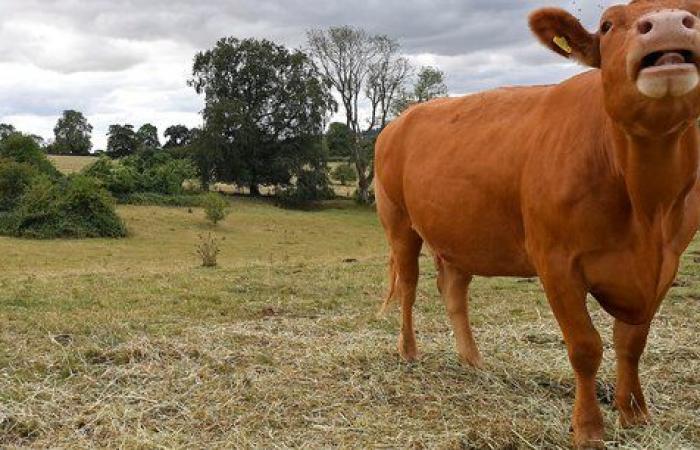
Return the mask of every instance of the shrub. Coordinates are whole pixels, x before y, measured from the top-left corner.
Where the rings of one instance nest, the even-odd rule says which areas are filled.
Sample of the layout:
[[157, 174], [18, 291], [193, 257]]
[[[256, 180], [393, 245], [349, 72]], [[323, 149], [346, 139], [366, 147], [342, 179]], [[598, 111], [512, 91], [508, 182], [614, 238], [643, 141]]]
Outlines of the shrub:
[[312, 207], [321, 201], [334, 198], [334, 193], [330, 187], [328, 178], [325, 171], [317, 170], [302, 170], [298, 176], [296, 182], [293, 186], [282, 191], [277, 197], [277, 201], [280, 206], [288, 208], [307, 208]]
[[113, 195], [120, 200], [134, 192], [136, 192], [140, 182], [138, 174], [133, 167], [113, 162], [110, 158], [103, 156], [96, 162], [83, 170], [82, 174], [96, 179], [106, 189]]
[[347, 185], [356, 181], [357, 179], [357, 175], [355, 169], [349, 164], [340, 164], [335, 167], [331, 173], [331, 176], [342, 185]]
[[143, 190], [147, 192], [155, 192], [172, 195], [177, 194], [181, 194], [184, 192], [183, 183], [187, 180], [197, 177], [197, 172], [191, 161], [179, 159], [170, 159], [152, 167], [145, 172]]
[[36, 171], [32, 166], [7, 159], [0, 159], [0, 211], [7, 211], [16, 207], [19, 200], [31, 183], [33, 177], [37, 175]]
[[374, 190], [370, 188], [368, 192], [368, 202], [363, 202], [359, 195], [359, 191], [357, 190], [356, 189], [353, 193], [353, 199], [354, 199], [356, 203], [364, 205], [370, 204], [368, 205], [374, 204], [376, 200], [375, 198], [375, 194]]
[[126, 235], [126, 228], [114, 210], [114, 200], [100, 185], [96, 179], [82, 175], [72, 176], [55, 181], [44, 175], [35, 177], [30, 186], [20, 199], [16, 208], [4, 214], [0, 221], [0, 232], [14, 236], [46, 239], [64, 237], [76, 238], [99, 237], [122, 237]]
[[220, 221], [226, 218], [229, 212], [228, 208], [230, 204], [220, 194], [210, 193], [205, 196], [203, 204], [206, 217], [211, 223], [215, 225]]
[[20, 163], [29, 165], [39, 172], [54, 178], [58, 178], [62, 175], [48, 159], [33, 137], [19, 133], [14, 133], [0, 141], [0, 158], [7, 159]]
[[196, 247], [197, 254], [202, 258], [202, 267], [217, 267], [217, 258], [220, 252], [217, 238], [211, 233], [206, 234], [208, 235], [199, 235], [199, 242]]
[[183, 183], [187, 180], [197, 177], [197, 171], [190, 160], [173, 159], [169, 152], [148, 150], [142, 150], [138, 154], [127, 157], [117, 162], [112, 161], [108, 158], [102, 158], [83, 173], [95, 177], [116, 197], [121, 201], [132, 194], [145, 192], [169, 195], [179, 195], [184, 192]]

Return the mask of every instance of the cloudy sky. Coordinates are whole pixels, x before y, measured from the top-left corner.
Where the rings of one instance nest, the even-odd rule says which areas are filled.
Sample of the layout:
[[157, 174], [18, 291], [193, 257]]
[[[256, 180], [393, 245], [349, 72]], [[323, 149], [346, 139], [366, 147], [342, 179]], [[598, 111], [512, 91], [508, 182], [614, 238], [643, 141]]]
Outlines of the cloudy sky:
[[417, 65], [436, 65], [447, 73], [450, 93], [457, 95], [503, 85], [557, 82], [583, 69], [546, 52], [529, 34], [526, 17], [529, 11], [541, 5], [561, 6], [575, 14], [590, 28], [595, 28], [602, 9], [613, 1], [559, 0], [91, 0], [0, 0], [0, 122], [12, 123], [20, 130], [51, 138], [54, 124], [64, 108], [83, 111], [94, 126], [93, 141], [97, 149], [105, 147], [107, 126], [113, 123], [132, 123], [137, 127], [146, 122], [154, 123], [162, 131], [171, 124], [199, 125], [202, 101], [186, 83], [194, 53], [210, 47], [221, 36], [266, 37], [294, 48], [303, 47], [308, 28], [348, 24], [400, 38], [405, 54]]

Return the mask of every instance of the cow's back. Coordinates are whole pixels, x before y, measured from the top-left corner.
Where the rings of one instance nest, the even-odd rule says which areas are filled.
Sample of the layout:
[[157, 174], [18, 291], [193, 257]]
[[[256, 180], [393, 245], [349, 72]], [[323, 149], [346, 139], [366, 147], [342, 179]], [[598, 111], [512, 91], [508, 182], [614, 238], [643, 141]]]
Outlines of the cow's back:
[[[525, 227], [523, 220], [523, 180], [538, 176], [534, 172], [541, 170], [556, 172], [557, 168], [547, 166], [548, 161], [566, 153], [566, 148], [553, 148], [546, 143], [561, 141], [561, 136], [581, 125], [568, 123], [575, 108], [566, 97], [566, 85], [500, 89], [456, 99], [442, 99], [413, 107], [388, 127], [377, 142], [376, 163], [377, 184], [388, 201], [407, 214], [413, 227], [436, 253], [469, 273], [479, 275], [535, 275], [535, 270], [526, 250]], [[588, 72], [571, 81], [574, 85], [588, 82], [595, 74]], [[562, 176], [554, 172], [549, 178]]]

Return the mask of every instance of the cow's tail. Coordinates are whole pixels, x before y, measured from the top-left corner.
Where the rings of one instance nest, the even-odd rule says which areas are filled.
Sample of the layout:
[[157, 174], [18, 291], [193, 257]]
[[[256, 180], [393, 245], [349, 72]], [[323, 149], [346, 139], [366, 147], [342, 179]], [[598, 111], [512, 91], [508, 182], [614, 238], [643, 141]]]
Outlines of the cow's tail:
[[399, 275], [396, 269], [396, 264], [393, 255], [390, 256], [388, 271], [389, 277], [389, 289], [387, 294], [378, 314], [381, 317], [385, 316], [388, 309], [391, 304], [393, 299], [395, 295], [396, 287], [398, 283], [398, 277]]

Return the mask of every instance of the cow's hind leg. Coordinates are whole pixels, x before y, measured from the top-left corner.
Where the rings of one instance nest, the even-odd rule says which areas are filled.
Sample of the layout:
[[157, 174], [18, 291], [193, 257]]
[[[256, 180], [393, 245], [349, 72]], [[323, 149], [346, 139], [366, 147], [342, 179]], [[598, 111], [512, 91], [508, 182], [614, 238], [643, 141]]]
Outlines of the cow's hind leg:
[[413, 307], [415, 302], [417, 285], [419, 273], [419, 257], [422, 245], [422, 240], [418, 234], [408, 227], [398, 234], [394, 234], [391, 239], [391, 246], [392, 258], [396, 274], [396, 287], [400, 300], [402, 320], [398, 346], [400, 354], [405, 361], [414, 361], [417, 357], [417, 348], [413, 323]]
[[617, 362], [616, 404], [620, 415], [620, 422], [623, 427], [630, 427], [649, 423], [649, 415], [639, 379], [639, 361], [645, 347], [650, 324], [634, 325], [628, 325], [616, 319], [614, 327], [614, 339]]
[[477, 346], [474, 340], [470, 324], [468, 310], [468, 287], [471, 280], [471, 276], [465, 274], [449, 263], [443, 261], [439, 266], [441, 290], [445, 303], [448, 315], [455, 334], [457, 350], [461, 360], [465, 363], [478, 368], [483, 368], [483, 361]]

